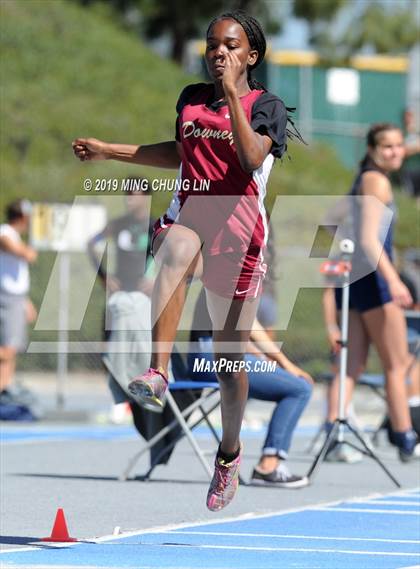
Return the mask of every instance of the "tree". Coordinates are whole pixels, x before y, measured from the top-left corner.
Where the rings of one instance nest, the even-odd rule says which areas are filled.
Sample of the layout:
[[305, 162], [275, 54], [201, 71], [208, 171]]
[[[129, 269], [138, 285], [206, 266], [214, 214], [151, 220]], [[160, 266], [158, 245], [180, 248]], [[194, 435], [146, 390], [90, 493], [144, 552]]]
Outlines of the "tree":
[[293, 13], [295, 17], [305, 19], [311, 25], [319, 21], [328, 22], [332, 20], [338, 11], [340, 9], [346, 4], [347, 0], [294, 0], [293, 7]]
[[273, 19], [270, 13], [269, 4], [264, 0], [236, 0], [230, 1], [222, 0], [90, 0], [75, 0], [83, 5], [87, 6], [99, 1], [112, 6], [127, 26], [138, 26], [137, 18], [132, 18], [132, 12], [137, 10], [140, 23], [140, 31], [151, 39], [169, 35], [171, 42], [171, 58], [178, 62], [182, 62], [188, 40], [202, 35], [206, 25], [218, 13], [240, 9], [244, 10], [259, 18], [268, 33], [277, 33], [280, 29], [280, 22]]
[[187, 42], [190, 38], [197, 37], [202, 26], [216, 13], [222, 9], [223, 5], [223, 0], [214, 0], [211, 2], [200, 0], [139, 0], [138, 3], [141, 14], [143, 30], [146, 36], [153, 39], [169, 34], [171, 41], [171, 58], [180, 63], [182, 62]]
[[419, 41], [419, 28], [413, 13], [418, 7], [417, 0], [411, 0], [412, 9], [395, 2], [391, 4], [378, 1], [367, 2], [360, 15], [352, 20], [342, 35], [338, 37], [331, 32], [331, 21], [346, 4], [348, 0], [294, 0], [293, 7], [293, 12], [296, 17], [304, 18], [310, 26], [311, 34], [310, 40], [319, 53], [324, 64], [333, 65], [348, 63], [351, 56], [360, 51], [367, 48], [376, 53], [397, 53], [406, 52]]
[[319, 42], [319, 37], [324, 37], [328, 23], [332, 21], [341, 8], [345, 6], [348, 0], [293, 0], [293, 13], [295, 17], [306, 20], [310, 28], [310, 42], [316, 46]]
[[141, 13], [144, 31], [147, 37], [156, 38], [168, 33], [171, 39], [171, 58], [178, 62], [182, 62], [188, 40], [202, 35], [205, 27], [212, 18], [219, 13], [236, 9], [242, 9], [260, 18], [262, 22], [270, 33], [278, 32], [281, 24], [272, 20], [268, 5], [265, 0], [236, 0], [228, 2], [224, 0], [177, 0], [137, 0]]
[[[368, 5], [358, 19], [349, 26], [341, 39], [342, 44], [346, 47], [349, 55], [364, 48], [369, 48], [376, 52], [381, 54], [388, 53], [397, 53], [406, 52], [414, 46], [419, 40], [419, 29], [414, 16], [414, 12], [406, 8], [394, 5], [392, 10], [388, 10], [378, 2], [376, 2]], [[412, 7], [415, 8], [415, 2]]]

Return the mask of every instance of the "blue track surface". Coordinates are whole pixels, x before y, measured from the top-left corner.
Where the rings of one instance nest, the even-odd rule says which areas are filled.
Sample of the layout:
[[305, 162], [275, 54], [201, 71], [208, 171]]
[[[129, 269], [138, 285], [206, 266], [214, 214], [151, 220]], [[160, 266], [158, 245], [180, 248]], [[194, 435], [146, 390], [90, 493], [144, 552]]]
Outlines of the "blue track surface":
[[75, 567], [157, 569], [317, 569], [389, 569], [413, 568], [420, 564], [420, 492], [416, 490], [381, 496], [364, 500], [343, 502], [329, 506], [314, 506], [297, 511], [215, 523], [176, 528], [165, 531], [146, 531], [124, 536], [57, 547], [44, 544], [38, 549], [2, 553], [0, 558], [2, 567]]
[[51, 441], [64, 440], [106, 440], [134, 438], [139, 437], [133, 426], [91, 426], [87, 427], [61, 426], [55, 428], [50, 426], [45, 427], [33, 425], [22, 428], [7, 427], [2, 424], [0, 436], [0, 440], [2, 444], [6, 443]]

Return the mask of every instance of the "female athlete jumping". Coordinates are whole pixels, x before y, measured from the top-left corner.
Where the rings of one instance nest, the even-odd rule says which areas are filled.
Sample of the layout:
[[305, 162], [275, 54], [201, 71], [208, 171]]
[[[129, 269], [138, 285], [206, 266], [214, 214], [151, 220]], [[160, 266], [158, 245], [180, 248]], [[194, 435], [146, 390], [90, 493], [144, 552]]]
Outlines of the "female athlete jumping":
[[[267, 221], [263, 203], [267, 181], [275, 157], [281, 157], [286, 147], [287, 109], [281, 100], [269, 93], [251, 77], [251, 71], [260, 64], [265, 55], [266, 41], [260, 25], [254, 18], [242, 12], [224, 13], [212, 21], [207, 31], [206, 64], [213, 83], [188, 85], [180, 95], [177, 106], [176, 140], [144, 146], [111, 144], [91, 138], [74, 140], [73, 145], [76, 156], [82, 160], [114, 159], [137, 164], [179, 169], [180, 188], [172, 200], [166, 214], [156, 223], [152, 245], [153, 254], [160, 267], [152, 297], [153, 352], [149, 371], [134, 379], [130, 388], [133, 394], [146, 404], [162, 405], [162, 398], [167, 387], [167, 368], [185, 299], [188, 282], [194, 276], [200, 276], [206, 289], [207, 303], [213, 326], [213, 335], [220, 387], [223, 436], [216, 458], [214, 474], [207, 497], [207, 507], [213, 511], [220, 510], [231, 501], [237, 489], [241, 449], [240, 432], [248, 391], [247, 375], [241, 364], [257, 308], [262, 282], [266, 269], [264, 262], [264, 249], [267, 239]], [[210, 181], [207, 191], [193, 193], [186, 188], [199, 186], [204, 181]]]

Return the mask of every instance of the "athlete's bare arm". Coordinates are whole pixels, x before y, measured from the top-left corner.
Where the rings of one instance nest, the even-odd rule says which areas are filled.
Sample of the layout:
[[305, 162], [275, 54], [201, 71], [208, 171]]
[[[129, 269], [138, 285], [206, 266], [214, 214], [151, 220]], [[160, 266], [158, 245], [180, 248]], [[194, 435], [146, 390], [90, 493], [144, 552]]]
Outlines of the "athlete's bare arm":
[[291, 362], [279, 348], [275, 342], [273, 342], [261, 324], [260, 324], [256, 318], [253, 323], [251, 332], [250, 333], [250, 339], [261, 352], [265, 356], [271, 360], [275, 361], [284, 369], [293, 375], [302, 377], [310, 383], [314, 383], [312, 377], [306, 372]]
[[252, 172], [260, 167], [269, 153], [272, 146], [272, 139], [268, 136], [259, 134], [254, 131], [249, 123], [244, 110], [241, 104], [237, 88], [237, 79], [239, 76], [241, 63], [236, 55], [232, 52], [227, 52], [225, 56], [225, 69], [223, 77], [223, 87], [229, 109], [233, 135], [235, 146], [240, 164], [246, 172]]
[[77, 138], [72, 144], [75, 155], [82, 161], [97, 160], [114, 160], [147, 166], [175, 169], [179, 167], [181, 160], [181, 144], [175, 141], [170, 141], [148, 145], [132, 145], [108, 143], [94, 138]]

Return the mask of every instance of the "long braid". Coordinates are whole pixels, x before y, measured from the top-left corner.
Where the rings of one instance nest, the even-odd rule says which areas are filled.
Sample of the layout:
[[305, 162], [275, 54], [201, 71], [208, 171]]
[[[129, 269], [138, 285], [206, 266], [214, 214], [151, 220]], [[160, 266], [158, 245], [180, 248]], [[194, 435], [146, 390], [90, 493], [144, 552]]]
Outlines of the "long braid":
[[[248, 84], [251, 89], [259, 89], [267, 92], [267, 89], [252, 76], [252, 72], [264, 59], [267, 47], [266, 40], [263, 30], [259, 22], [252, 16], [241, 10], [230, 12], [226, 12], [214, 18], [210, 23], [207, 30], [206, 37], [215, 23], [221, 20], [227, 19], [231, 19], [239, 23], [244, 30], [249, 42], [251, 49], [258, 51], [258, 56], [256, 61], [253, 65], [249, 65], [247, 71], [247, 78]], [[286, 135], [291, 139], [296, 139], [305, 144], [306, 143], [289, 115], [290, 112], [296, 111], [296, 108], [286, 107], [287, 114], [287, 121], [291, 124], [291, 129], [286, 127]]]

